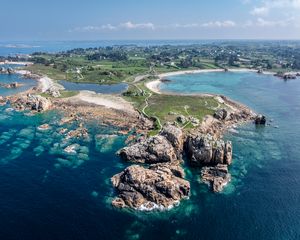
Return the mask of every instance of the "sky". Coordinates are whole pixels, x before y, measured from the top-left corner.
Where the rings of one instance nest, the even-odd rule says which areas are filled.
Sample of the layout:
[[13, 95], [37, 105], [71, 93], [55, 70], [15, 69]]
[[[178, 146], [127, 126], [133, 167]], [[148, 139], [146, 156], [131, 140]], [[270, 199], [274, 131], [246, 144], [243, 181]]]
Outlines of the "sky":
[[53, 0], [49, 1], [35, 0], [1, 0], [0, 29], [0, 41], [17, 40], [98, 40], [181, 39], [300, 39], [300, 0], [84, 0]]

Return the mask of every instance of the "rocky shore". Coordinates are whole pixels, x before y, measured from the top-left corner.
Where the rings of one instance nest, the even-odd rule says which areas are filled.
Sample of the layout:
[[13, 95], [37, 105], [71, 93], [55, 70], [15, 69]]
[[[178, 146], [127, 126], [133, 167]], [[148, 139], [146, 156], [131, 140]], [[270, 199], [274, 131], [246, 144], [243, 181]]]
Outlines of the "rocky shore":
[[265, 124], [265, 116], [255, 114], [250, 109], [223, 96], [217, 96], [218, 101], [225, 107], [216, 110], [214, 116], [207, 116], [202, 123], [191, 131], [184, 131], [174, 123], [169, 123], [165, 124], [159, 134], [149, 137], [142, 136], [130, 145], [122, 149], [118, 152], [122, 160], [135, 164], [112, 177], [111, 181], [117, 192], [117, 197], [112, 201], [112, 205], [119, 208], [126, 207], [148, 211], [156, 209], [162, 210], [170, 208], [179, 204], [181, 200], [188, 198], [190, 191], [190, 186], [187, 180], [184, 179], [184, 171], [181, 165], [184, 155], [191, 167], [201, 168], [201, 172], [200, 177], [203, 183], [207, 184], [213, 192], [221, 192], [230, 181], [231, 177], [228, 167], [233, 163], [233, 147], [231, 142], [222, 140], [222, 135], [227, 129], [242, 123], [251, 121], [256, 124]]
[[[255, 114], [250, 109], [223, 96], [213, 96], [219, 103], [213, 116], [206, 116], [203, 121], [196, 124], [193, 129], [184, 131], [175, 123], [166, 123], [158, 134], [154, 136], [147, 137], [147, 132], [153, 128], [153, 122], [138, 112], [130, 105], [113, 96], [106, 98], [89, 93], [82, 93], [78, 96], [64, 99], [58, 98], [55, 92], [50, 99], [39, 95], [45, 90], [40, 86], [25, 93], [0, 99], [0, 104], [10, 103], [12, 107], [20, 111], [27, 110], [34, 112], [40, 112], [55, 109], [64, 113], [65, 117], [61, 120], [62, 124], [74, 121], [81, 122], [91, 120], [120, 127], [125, 134], [133, 130], [139, 138], [129, 138], [130, 144], [119, 151], [120, 158], [133, 164], [111, 178], [112, 184], [116, 191], [117, 195], [112, 201], [112, 205], [119, 208], [125, 207], [148, 211], [156, 209], [161, 210], [169, 209], [177, 205], [183, 200], [188, 198], [190, 194], [190, 184], [185, 178], [184, 170], [181, 165], [185, 156], [190, 167], [201, 168], [201, 174], [193, 177], [201, 178], [203, 183], [207, 184], [213, 192], [221, 192], [231, 179], [229, 168], [233, 160], [232, 155], [233, 146], [231, 142], [222, 140], [223, 132], [239, 124], [251, 121], [257, 124], [266, 124], [265, 116]], [[79, 128], [68, 132], [66, 138], [88, 138], [88, 130], [80, 124]], [[39, 131], [46, 131], [50, 126], [46, 124], [39, 126]], [[76, 146], [65, 147], [65, 152], [73, 152]], [[184, 121], [184, 116], [180, 119]]]

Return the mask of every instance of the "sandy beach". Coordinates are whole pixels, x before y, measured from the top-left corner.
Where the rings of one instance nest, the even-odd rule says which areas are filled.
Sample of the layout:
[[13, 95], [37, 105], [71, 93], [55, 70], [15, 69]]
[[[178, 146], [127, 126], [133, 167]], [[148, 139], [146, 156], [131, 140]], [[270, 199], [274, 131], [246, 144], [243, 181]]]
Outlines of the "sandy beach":
[[79, 91], [81, 92], [77, 95], [68, 99], [69, 101], [74, 102], [81, 101], [105, 107], [117, 110], [119, 110], [132, 114], [136, 114], [135, 110], [131, 104], [120, 97], [106, 94], [101, 94], [90, 91]]

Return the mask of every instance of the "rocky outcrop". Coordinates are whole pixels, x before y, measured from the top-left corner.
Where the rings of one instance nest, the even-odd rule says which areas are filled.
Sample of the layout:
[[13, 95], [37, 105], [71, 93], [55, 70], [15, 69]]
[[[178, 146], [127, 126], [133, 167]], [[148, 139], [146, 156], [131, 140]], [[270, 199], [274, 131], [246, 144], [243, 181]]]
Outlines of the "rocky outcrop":
[[39, 112], [46, 111], [50, 109], [52, 105], [50, 100], [46, 98], [39, 95], [34, 95], [28, 94], [27, 96], [15, 99], [11, 99], [12, 106], [17, 109], [20, 110], [30, 110]]
[[262, 115], [257, 115], [255, 119], [255, 124], [258, 125], [265, 125], [266, 123], [266, 117]]
[[0, 87], [3, 87], [9, 89], [13, 89], [18, 88], [22, 86], [23, 85], [16, 82], [12, 83], [6, 84], [0, 84]]
[[214, 117], [219, 120], [225, 120], [228, 115], [228, 113], [226, 109], [219, 109], [214, 113]]
[[177, 155], [175, 150], [171, 143], [165, 137], [160, 135], [157, 135], [140, 141], [128, 147], [121, 149], [119, 153], [121, 158], [124, 160], [136, 163], [149, 163], [151, 164], [156, 163], [167, 162], [171, 162], [177, 159]]
[[207, 134], [208, 135], [188, 136], [185, 146], [188, 158], [192, 166], [200, 166], [210, 165], [225, 164], [230, 165], [232, 161], [232, 143], [229, 141], [225, 142], [222, 140], [215, 140], [211, 135]]
[[0, 67], [0, 73], [3, 74], [13, 74], [14, 72], [14, 70], [12, 68], [8, 67], [9, 68]]
[[165, 136], [166, 138], [172, 145], [176, 150], [181, 152], [183, 148], [183, 133], [181, 129], [171, 124], [167, 123], [163, 128], [161, 132], [160, 131], [160, 135]]
[[180, 200], [189, 196], [190, 190], [190, 186], [189, 182], [183, 179], [184, 174], [182, 168], [177, 164], [168, 164], [158, 164], [152, 165], [148, 168], [136, 165], [133, 165], [127, 168], [122, 172], [110, 178], [119, 195], [112, 201], [112, 205], [119, 208], [128, 207], [141, 210], [167, 209], [172, 207], [177, 204]]
[[2, 96], [0, 96], [0, 106], [2, 106], [6, 104], [7, 100], [7, 99]]
[[219, 165], [208, 167], [203, 167], [201, 171], [201, 175], [202, 179], [203, 182], [209, 185], [214, 192], [220, 192], [223, 190], [224, 186], [226, 186], [231, 179], [231, 176], [228, 171], [228, 166], [223, 164], [217, 164]]
[[187, 122], [187, 118], [183, 115], [179, 115], [177, 118], [177, 121], [182, 124], [185, 124]]

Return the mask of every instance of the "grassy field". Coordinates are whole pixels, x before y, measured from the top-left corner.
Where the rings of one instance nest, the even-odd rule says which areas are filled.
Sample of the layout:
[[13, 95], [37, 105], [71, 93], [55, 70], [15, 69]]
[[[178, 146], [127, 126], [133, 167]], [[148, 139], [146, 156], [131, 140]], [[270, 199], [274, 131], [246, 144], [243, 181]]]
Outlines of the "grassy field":
[[[58, 98], [67, 98], [75, 96], [80, 92], [74, 91], [60, 91], [61, 96]], [[41, 96], [49, 98], [53, 98], [52, 97], [51, 95], [46, 93], [42, 93]]]
[[160, 127], [160, 126], [167, 122], [177, 122], [179, 126], [183, 127], [183, 126], [187, 129], [193, 127], [192, 124], [182, 124], [177, 121], [178, 116], [182, 115], [186, 117], [192, 117], [197, 119], [201, 122], [204, 116], [209, 115], [213, 115], [215, 111], [214, 109], [219, 106], [218, 102], [212, 97], [192, 96], [181, 96], [160, 94], [156, 94], [151, 92], [141, 83], [136, 86], [131, 86], [125, 94], [124, 98], [128, 101], [132, 103], [140, 112], [142, 112], [149, 117], [154, 119], [156, 123], [156, 131], [153, 132], [154, 135]]

